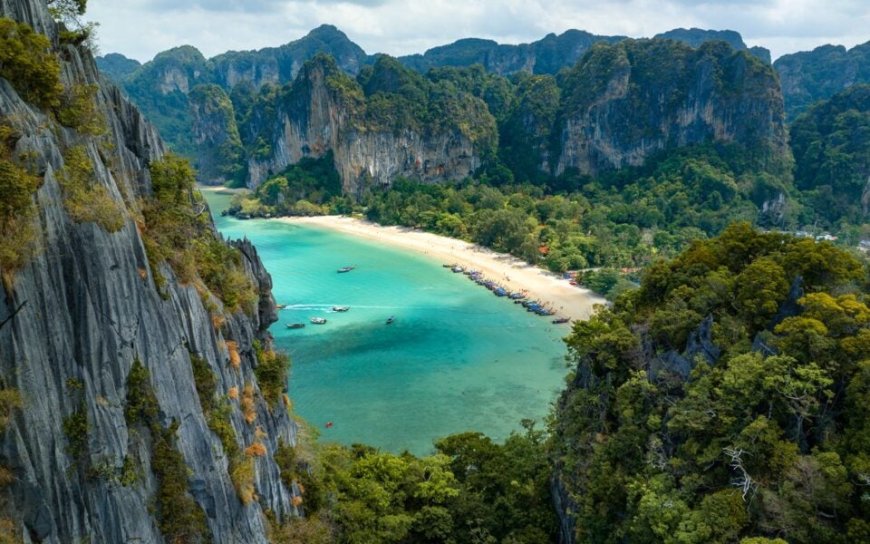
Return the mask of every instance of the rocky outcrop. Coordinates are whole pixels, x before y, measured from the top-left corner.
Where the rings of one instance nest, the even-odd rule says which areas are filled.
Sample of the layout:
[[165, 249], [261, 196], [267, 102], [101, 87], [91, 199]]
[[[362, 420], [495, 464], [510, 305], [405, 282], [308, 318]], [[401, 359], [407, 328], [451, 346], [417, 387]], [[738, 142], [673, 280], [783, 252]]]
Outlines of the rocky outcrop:
[[[168, 281], [160, 296], [137, 223], [140, 199], [152, 190], [147, 164], [162, 157], [164, 146], [154, 129], [114, 86], [102, 86], [95, 102], [107, 121], [108, 132], [98, 139], [58, 125], [48, 115], [22, 100], [12, 85], [0, 77], [0, 113], [21, 135], [14, 152], [31, 158], [43, 180], [36, 196], [39, 253], [10, 277], [0, 292], [0, 384], [19, 391], [23, 407], [15, 411], [0, 444], [0, 464], [12, 473], [12, 482], [1, 491], [14, 504], [13, 520], [24, 542], [164, 542], [154, 512], [157, 481], [151, 461], [151, 440], [128, 425], [125, 415], [127, 377], [137, 359], [149, 372], [162, 427], [178, 426], [173, 438], [189, 470], [187, 489], [205, 515], [211, 539], [216, 542], [266, 542], [266, 510], [282, 520], [296, 511], [271, 455], [280, 441], [294, 445], [296, 428], [284, 408], [266, 406], [260, 395], [254, 369], [258, 365], [253, 342], [271, 343], [266, 328], [275, 318], [268, 277], [250, 244], [240, 244], [250, 276], [260, 290], [259, 310], [253, 314], [223, 312], [219, 301], [177, 281], [168, 266], [159, 267]], [[214, 374], [220, 394], [249, 385], [255, 399], [256, 425], [249, 424], [235, 405], [229, 418], [241, 449], [260, 439], [268, 454], [254, 459], [256, 500], [246, 506], [239, 498], [228, 473], [228, 460], [220, 440], [209, 428], [196, 390], [190, 357], [201, 357]], [[94, 222], [74, 223], [64, 209], [58, 177], [64, 166], [64, 151], [72, 145], [82, 145], [94, 167], [94, 183], [101, 185], [127, 218], [118, 232], [108, 232]], [[89, 52], [58, 44], [56, 28], [42, 0], [1, 0], [0, 14], [26, 23], [52, 37], [62, 59], [64, 84], [98, 83], [98, 71]], [[224, 324], [213, 320], [214, 313], [226, 315]], [[81, 447], [77, 455], [70, 454], [73, 441]], [[238, 365], [229, 364], [238, 355]]]
[[257, 51], [230, 52], [219, 55], [209, 60], [213, 81], [227, 89], [231, 89], [239, 83], [248, 82], [258, 88], [268, 83], [281, 84], [291, 82], [299, 72], [306, 61], [318, 54], [330, 54], [342, 70], [350, 74], [357, 74], [367, 61], [368, 57], [364, 50], [348, 38], [343, 32], [331, 25], [321, 25], [299, 39], [278, 47], [265, 48]]
[[697, 48], [707, 42], [714, 41], [723, 41], [727, 43], [737, 50], [744, 50], [748, 52], [768, 64], [772, 63], [770, 51], [762, 47], [748, 47], [744, 42], [741, 35], [737, 32], [732, 30], [713, 30], [694, 28], [689, 29], [679, 28], [655, 35], [654, 38], [670, 39], [682, 42], [695, 48]]
[[665, 149], [712, 142], [737, 144], [755, 156], [761, 168], [770, 165], [785, 171], [789, 155], [783, 117], [782, 97], [773, 70], [759, 60], [720, 42], [709, 42], [696, 49], [668, 40], [628, 40], [614, 46], [598, 45], [562, 79], [562, 123], [560, 143], [561, 153], [556, 168], [556, 174], [571, 169], [594, 176], [604, 171], [642, 165], [648, 156]]
[[200, 85], [193, 89], [189, 96], [191, 119], [191, 136], [196, 149], [194, 162], [200, 180], [209, 184], [224, 184], [244, 182], [244, 174], [242, 164], [244, 152], [237, 127], [233, 105], [229, 97], [220, 86], [212, 84]]
[[450, 44], [429, 49], [423, 54], [405, 56], [398, 59], [405, 65], [423, 73], [432, 68], [443, 66], [470, 66], [474, 64], [482, 64], [488, 71], [502, 75], [506, 75], [518, 72], [526, 72], [536, 74], [554, 74], [563, 68], [574, 65], [594, 43], [616, 43], [624, 39], [624, 36], [599, 36], [583, 31], [571, 29], [559, 35], [552, 33], [537, 41], [526, 44], [513, 45], [501, 44], [491, 40], [472, 38], [463, 39]]
[[852, 85], [862, 83], [870, 83], [870, 41], [847, 50], [844, 46], [824, 45], [810, 51], [784, 55], [776, 60], [774, 66], [780, 77], [788, 121], [792, 121], [801, 113], [818, 101], [830, 98]]
[[[433, 182], [462, 179], [471, 175], [481, 164], [481, 145], [474, 141], [474, 136], [447, 122], [439, 128], [412, 123], [389, 126], [375, 120], [366, 109], [366, 99], [357, 83], [340, 72], [334, 62], [326, 57], [318, 57], [306, 64], [296, 81], [273, 100], [263, 103], [253, 114], [255, 121], [247, 127], [243, 140], [250, 141], [265, 140], [270, 153], [250, 156], [248, 163], [248, 183], [252, 187], [304, 157], [320, 158], [331, 150], [346, 194], [359, 195], [367, 186], [386, 185], [401, 176], [425, 182]], [[485, 117], [490, 120], [485, 132], [495, 134], [494, 121], [482, 101], [468, 96], [461, 101], [471, 110], [469, 117], [455, 118], [473, 123], [475, 118]]]
[[122, 54], [114, 53], [110, 53], [102, 57], [96, 58], [97, 66], [101, 73], [108, 77], [113, 81], [121, 81], [137, 69], [142, 65], [137, 60], [128, 58]]

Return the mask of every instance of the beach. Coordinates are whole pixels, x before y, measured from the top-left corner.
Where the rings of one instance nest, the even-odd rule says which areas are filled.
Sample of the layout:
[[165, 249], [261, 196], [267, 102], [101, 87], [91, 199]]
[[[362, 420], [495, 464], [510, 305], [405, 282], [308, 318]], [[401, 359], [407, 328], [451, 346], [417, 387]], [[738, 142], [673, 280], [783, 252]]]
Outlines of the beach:
[[525, 291], [530, 298], [539, 300], [553, 309], [558, 317], [568, 317], [574, 320], [588, 319], [593, 312], [596, 305], [605, 304], [605, 299], [586, 289], [570, 285], [568, 281], [554, 274], [509, 255], [497, 253], [489, 249], [468, 242], [404, 227], [382, 226], [358, 219], [344, 216], [315, 216], [311, 217], [284, 217], [271, 219], [289, 224], [304, 225], [332, 230], [389, 246], [426, 255], [444, 264], [457, 264], [465, 268], [479, 271], [487, 278], [512, 291]]

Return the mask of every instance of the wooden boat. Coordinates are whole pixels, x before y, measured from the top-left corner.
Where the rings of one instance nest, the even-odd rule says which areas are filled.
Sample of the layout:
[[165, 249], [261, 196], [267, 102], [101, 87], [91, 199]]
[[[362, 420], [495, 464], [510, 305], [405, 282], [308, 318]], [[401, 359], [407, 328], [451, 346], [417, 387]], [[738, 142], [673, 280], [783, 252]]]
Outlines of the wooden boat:
[[572, 320], [571, 319], [566, 317], [560, 317], [562, 318], [557, 318], [552, 320], [553, 325], [554, 324], [563, 324], [568, 323]]
[[338, 312], [345, 312], [349, 311], [350, 307], [348, 306], [333, 306], [331, 311]]
[[305, 327], [305, 323], [290, 323], [285, 326], [289, 329], [300, 329]]
[[337, 270], [338, 273], [346, 273], [352, 271], [356, 267], [352, 266], [346, 266]]
[[311, 323], [321, 325], [326, 323], [328, 321], [324, 318], [320, 317], [313, 317], [309, 319]]

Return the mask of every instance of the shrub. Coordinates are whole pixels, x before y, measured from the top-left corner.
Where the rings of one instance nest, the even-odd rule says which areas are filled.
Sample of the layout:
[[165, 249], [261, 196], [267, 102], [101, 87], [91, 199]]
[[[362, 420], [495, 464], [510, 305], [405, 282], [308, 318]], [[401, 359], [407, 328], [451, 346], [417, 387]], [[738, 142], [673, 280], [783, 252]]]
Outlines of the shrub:
[[24, 99], [41, 107], [58, 107], [63, 89], [60, 79], [60, 66], [57, 58], [51, 51], [51, 43], [47, 37], [34, 31], [31, 27], [23, 23], [19, 23], [7, 18], [0, 18], [0, 76], [8, 80]]
[[64, 206], [71, 219], [76, 222], [95, 222], [108, 232], [116, 232], [124, 226], [125, 216], [118, 202], [113, 199], [106, 188], [97, 181], [94, 170], [93, 164], [84, 146], [77, 146], [68, 149], [64, 157], [64, 167], [58, 176], [58, 180], [63, 190], [64, 200]]
[[7, 287], [11, 279], [11, 273], [22, 267], [33, 254], [36, 234], [32, 219], [35, 213], [35, 208], [32, 196], [41, 184], [41, 180], [20, 166], [13, 156], [14, 143], [20, 137], [14, 129], [0, 120], [0, 269], [2, 269]]
[[249, 457], [262, 457], [267, 454], [267, 450], [265, 446], [260, 442], [253, 442], [249, 447], [245, 449], [245, 455]]
[[4, 433], [9, 422], [14, 412], [22, 407], [22, 399], [18, 390], [9, 388], [10, 389], [0, 389], [0, 434]]
[[84, 134], [95, 136], [103, 135], [107, 130], [105, 118], [97, 107], [96, 98], [99, 86], [95, 84], [76, 84], [66, 91], [61, 100], [61, 105], [57, 113], [58, 121], [63, 125], [75, 129]]
[[246, 422], [251, 424], [256, 420], [257, 416], [256, 407], [254, 397], [254, 390], [252, 384], [248, 383], [244, 387], [240, 404]]
[[284, 391], [286, 387], [287, 375], [290, 365], [289, 356], [271, 349], [267, 351], [255, 346], [257, 354], [257, 365], [254, 371], [256, 377], [262, 394], [267, 403], [271, 407], [281, 399], [281, 395]]
[[150, 374], [140, 361], [135, 360], [126, 381], [127, 393], [125, 416], [128, 426], [142, 425], [149, 430], [152, 439], [151, 466], [158, 482], [156, 499], [158, 524], [163, 535], [168, 542], [195, 542], [201, 540], [206, 534], [207, 530], [204, 513], [187, 491], [188, 469], [183, 457], [174, 444], [174, 437], [179, 424], [175, 421], [166, 429], [160, 424], [158, 415], [159, 409], [156, 397], [150, 384]]
[[217, 387], [217, 382], [213, 372], [205, 359], [192, 354], [190, 358], [196, 387], [201, 407], [209, 428], [219, 439], [227, 456], [232, 460], [238, 453], [238, 447], [236, 435], [231, 420], [231, 406], [226, 399], [220, 401], [216, 399]]
[[226, 342], [226, 346], [228, 351], [229, 359], [231, 366], [235, 369], [239, 369], [241, 364], [241, 360], [240, 355], [238, 349], [238, 342], [230, 340]]
[[248, 458], [237, 463], [231, 469], [231, 479], [236, 489], [239, 498], [244, 505], [248, 505], [254, 501], [256, 497], [256, 492], [254, 482], [255, 471], [253, 458]]
[[[182, 283], [194, 283], [203, 298], [208, 299], [207, 291], [223, 302], [224, 307], [231, 312], [240, 310], [250, 313], [254, 311], [258, 300], [258, 292], [246, 274], [240, 251], [229, 246], [216, 236], [208, 216], [201, 196], [193, 190], [195, 178], [193, 170], [187, 161], [168, 154], [161, 160], [152, 162], [150, 166], [153, 197], [146, 200], [143, 207], [145, 222], [143, 230], [150, 265], [156, 279], [159, 263], [167, 260]], [[165, 281], [156, 280], [161, 288]]]

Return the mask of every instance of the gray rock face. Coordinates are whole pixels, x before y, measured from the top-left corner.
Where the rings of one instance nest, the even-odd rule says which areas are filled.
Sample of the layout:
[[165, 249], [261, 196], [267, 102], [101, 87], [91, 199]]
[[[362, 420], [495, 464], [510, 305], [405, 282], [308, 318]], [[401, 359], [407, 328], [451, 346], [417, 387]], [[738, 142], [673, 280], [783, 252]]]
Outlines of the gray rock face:
[[787, 116], [790, 122], [816, 102], [830, 98], [852, 85], [860, 83], [870, 83], [870, 40], [847, 50], [844, 46], [824, 45], [810, 51], [800, 52], [783, 56], [776, 60], [774, 66], [780, 77]]
[[769, 66], [720, 42], [709, 42], [694, 50], [684, 45], [664, 40], [627, 40], [615, 46], [596, 48], [579, 63], [566, 78], [568, 82], [563, 94], [565, 107], [561, 139], [561, 155], [556, 166], [556, 174], [575, 167], [581, 173], [595, 176], [604, 171], [643, 164], [646, 158], [661, 150], [708, 142], [735, 143], [753, 151], [762, 167], [766, 161], [783, 161], [790, 155], [784, 123], [782, 98], [775, 74]]
[[[188, 486], [196, 502], [204, 509], [213, 541], [232, 543], [267, 542], [263, 511], [270, 510], [280, 519], [296, 513], [272, 456], [279, 439], [294, 445], [296, 428], [284, 409], [265, 406], [252, 370], [257, 364], [252, 342], [271, 342], [266, 329], [275, 319], [270, 280], [250, 243], [238, 243], [245, 256], [246, 268], [259, 287], [261, 300], [256, 315], [233, 314], [217, 329], [194, 286], [180, 284], [165, 265], [162, 272], [168, 279], [165, 299], [157, 292], [142, 239], [133, 218], [139, 214], [137, 199], [151, 190], [147, 163], [161, 157], [165, 148], [154, 130], [116, 88], [104, 85], [97, 98], [110, 130], [101, 142], [60, 127], [21, 99], [10, 83], [0, 78], [0, 111], [22, 135], [16, 151], [32, 154], [44, 171], [44, 181], [37, 193], [39, 252], [23, 269], [16, 272], [10, 289], [0, 289], [0, 322], [12, 317], [0, 330], [0, 375], [5, 386], [18, 389], [23, 400], [0, 444], [0, 463], [11, 470], [16, 480], [5, 491], [12, 497], [13, 515], [26, 542], [164, 542], [151, 508], [157, 483], [150, 466], [149, 442], [125, 424], [126, 379], [135, 358], [148, 369], [163, 423], [177, 422], [176, 444], [190, 470]], [[235, 404], [231, 419], [241, 448], [251, 445], [258, 427], [269, 455], [255, 459], [258, 500], [248, 506], [241, 504], [228, 474], [228, 461], [218, 438], [209, 430], [198, 399], [191, 368], [190, 352], [205, 359], [215, 374], [220, 394], [251, 384], [257, 397], [255, 425], [247, 424]], [[73, 223], [64, 210], [56, 173], [63, 167], [63, 148], [83, 144], [95, 166], [96, 180], [129, 215], [122, 230], [110, 234], [94, 223]], [[20, 20], [53, 37], [57, 32], [42, 0], [1, 0], [0, 15]], [[63, 49], [63, 82], [99, 82], [97, 70], [91, 55], [68, 46]], [[68, 456], [64, 422], [75, 411], [84, 412], [87, 422], [85, 470]], [[121, 484], [120, 475], [126, 459], [137, 463], [140, 474], [133, 483]], [[236, 370], [229, 363], [228, 340], [237, 342], [242, 365]]]
[[737, 50], [745, 50], [768, 64], [772, 63], [770, 51], [765, 48], [757, 46], [750, 48], [745, 44], [741, 36], [738, 32], [731, 30], [713, 30], [694, 28], [688, 29], [682, 28], [678, 28], [662, 33], [658, 34], [653, 38], [659, 38], [670, 39], [683, 42], [695, 48], [699, 47], [703, 44], [710, 41], [723, 41], [727, 43]]
[[[251, 156], [248, 161], [248, 183], [253, 188], [272, 174], [277, 173], [305, 157], [319, 158], [331, 151], [346, 194], [359, 195], [368, 185], [389, 185], [396, 177], [403, 176], [426, 182], [464, 179], [482, 164], [480, 154], [470, 139], [458, 131], [421, 132], [410, 128], [399, 130], [370, 129], [354, 118], [353, 105], [347, 103], [326, 81], [330, 77], [322, 63], [310, 63], [310, 69], [299, 75], [290, 92], [275, 104], [276, 115], [251, 127], [261, 134], [266, 134], [271, 152], [267, 157]], [[242, 138], [253, 139], [250, 134]]]

